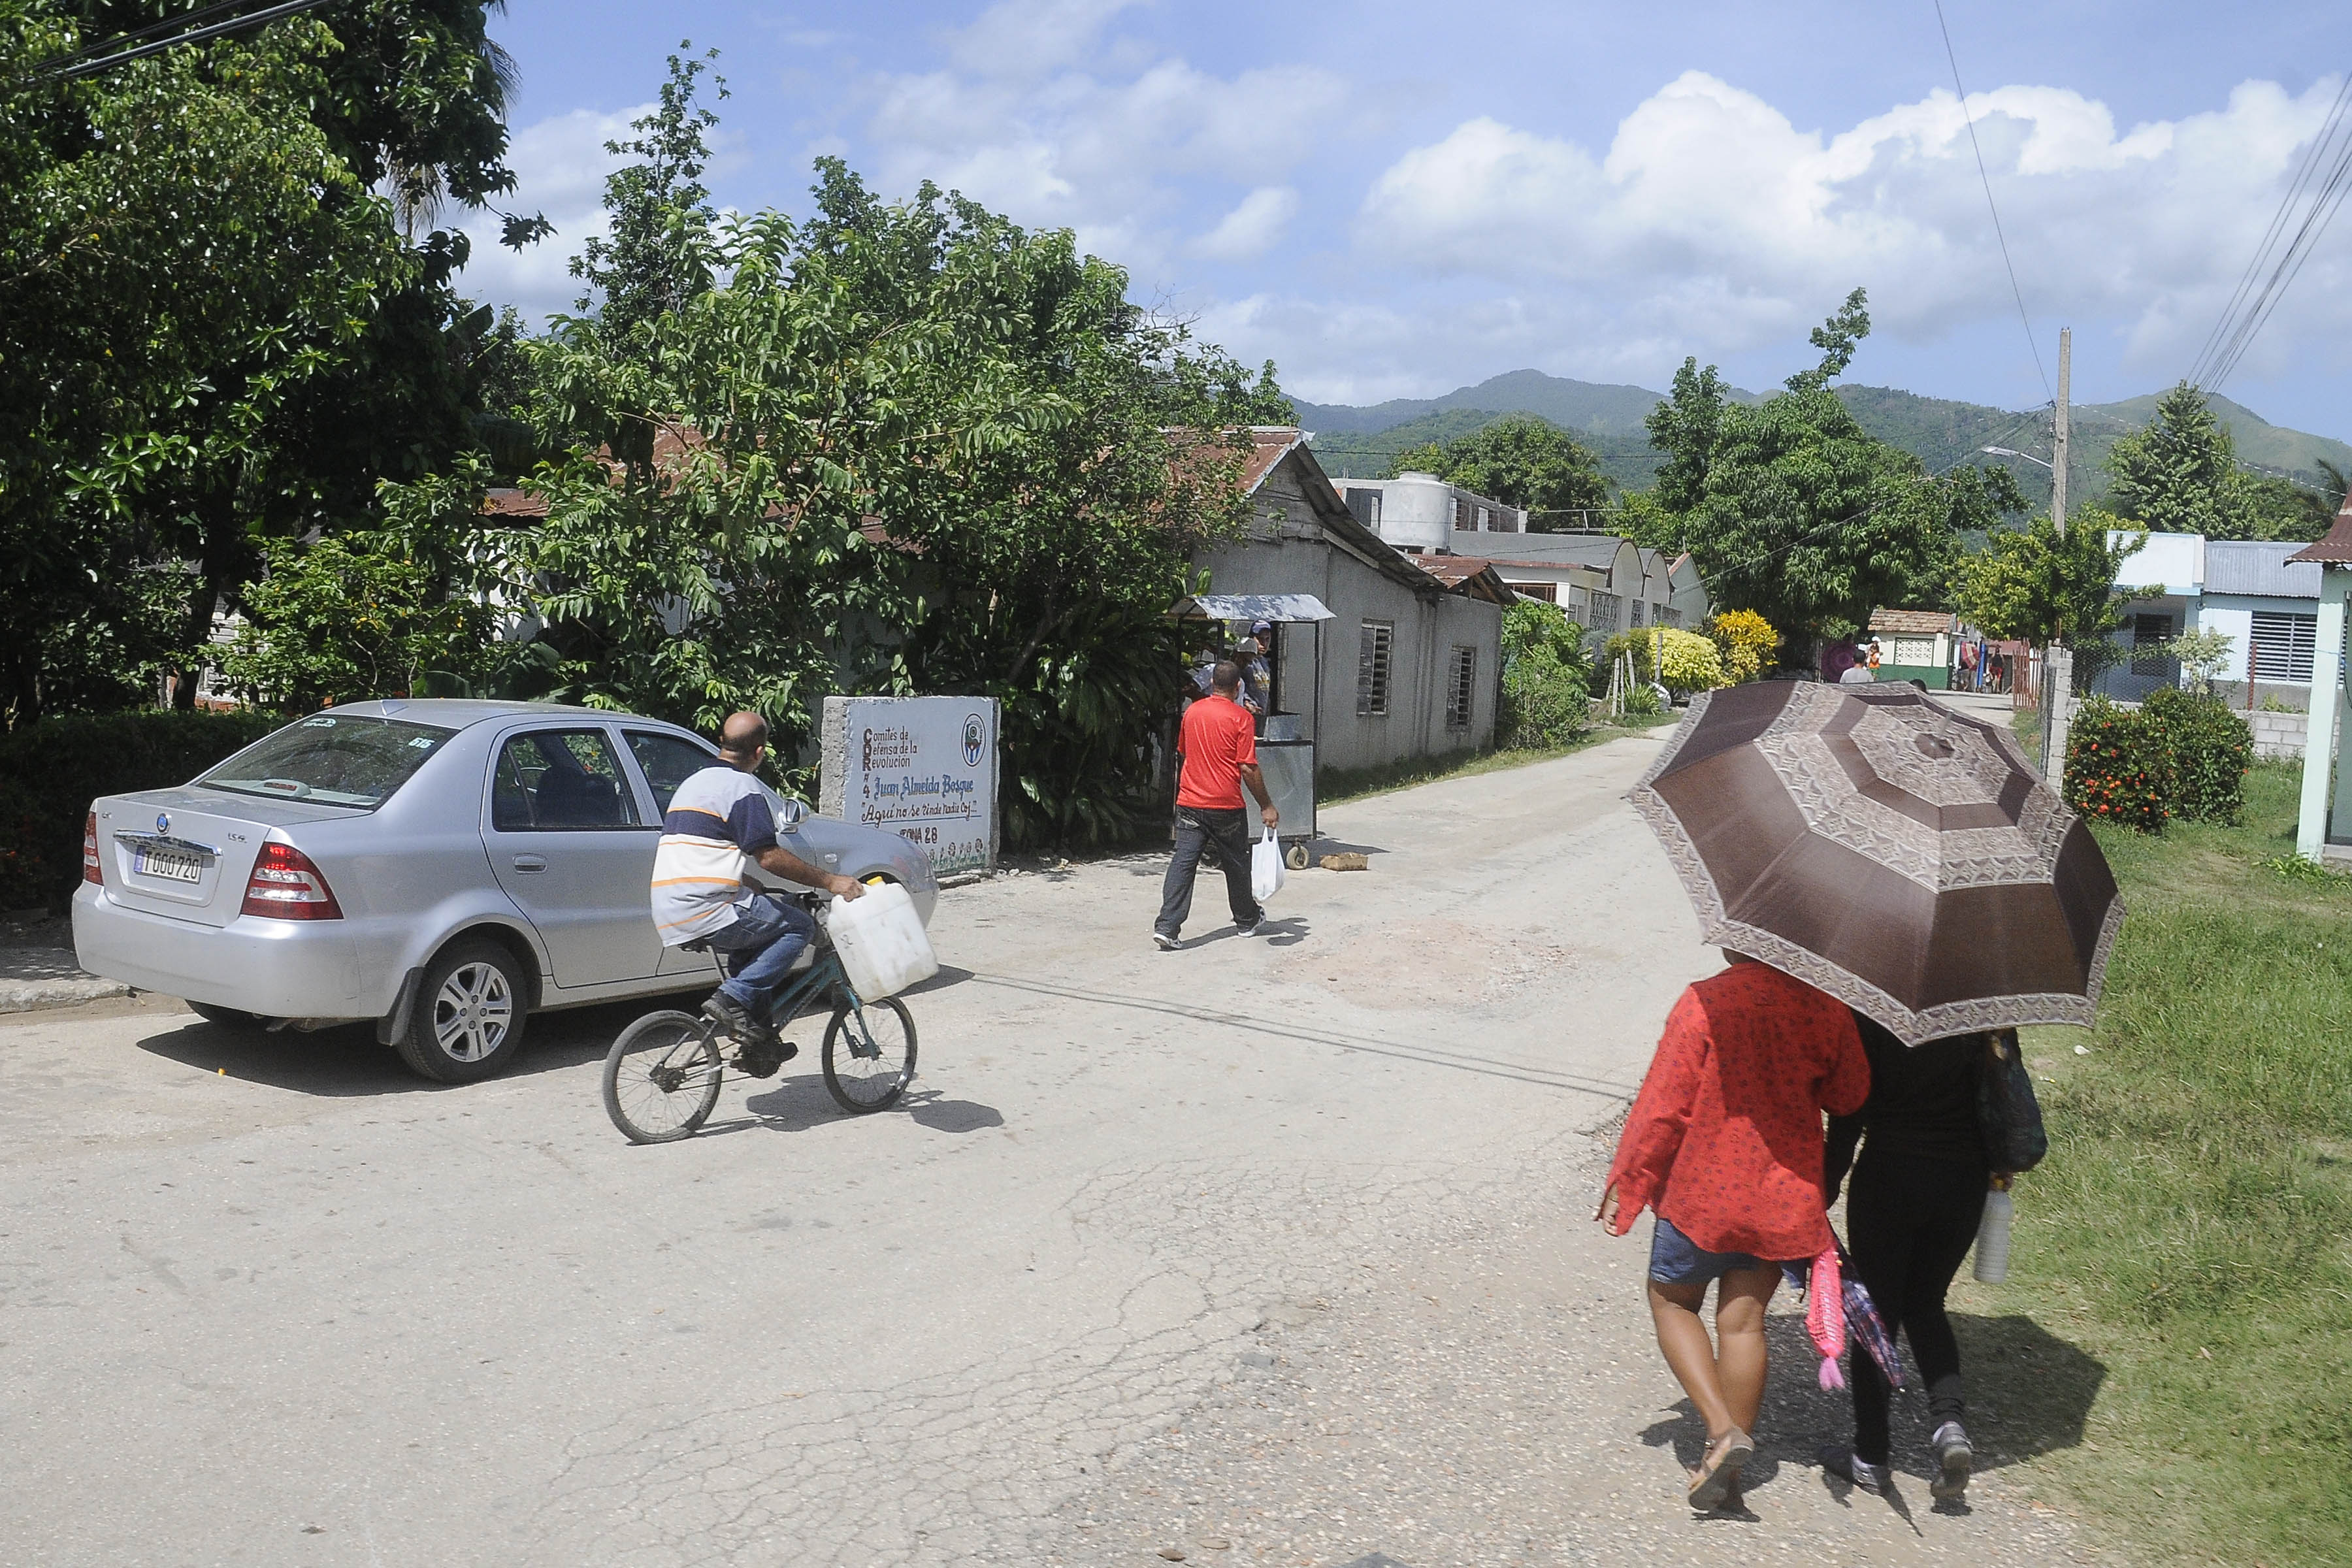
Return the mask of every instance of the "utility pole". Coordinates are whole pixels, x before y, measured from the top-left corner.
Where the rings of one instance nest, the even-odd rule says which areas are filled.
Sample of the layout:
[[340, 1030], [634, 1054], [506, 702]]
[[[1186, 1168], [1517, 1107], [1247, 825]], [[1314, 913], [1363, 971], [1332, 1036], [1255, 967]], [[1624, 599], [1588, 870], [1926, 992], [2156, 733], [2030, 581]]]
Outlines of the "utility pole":
[[[2044, 653], [2041, 724], [2044, 776], [2054, 781], [2063, 780], [2068, 724], [2063, 711], [2072, 689], [2072, 655], [2054, 638]], [[2055, 532], [2063, 539], [2065, 534], [2070, 422], [2071, 329], [2062, 327], [2060, 335], [2052, 469], [2053, 489], [2052, 517]]]
[[2059, 343], [2053, 470], [2053, 520], [2055, 531], [2063, 538], [2066, 526], [2070, 414], [2071, 328], [2062, 328]]

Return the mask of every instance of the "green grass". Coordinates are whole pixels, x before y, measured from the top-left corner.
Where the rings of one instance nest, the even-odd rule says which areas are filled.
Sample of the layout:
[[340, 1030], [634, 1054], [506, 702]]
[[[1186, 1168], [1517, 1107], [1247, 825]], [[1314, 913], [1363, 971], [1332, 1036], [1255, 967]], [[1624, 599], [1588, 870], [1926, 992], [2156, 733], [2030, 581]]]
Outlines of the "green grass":
[[[2299, 765], [2260, 764], [2249, 778], [2243, 826], [2172, 824], [2160, 837], [2097, 829], [2128, 905], [2095, 1029], [2027, 1032], [2053, 1144], [2044, 1166], [2020, 1180], [2011, 1283], [1958, 1291], [1960, 1309], [2025, 1314], [2070, 1352], [2063, 1364], [1999, 1359], [1999, 1320], [1970, 1335], [1996, 1357], [1977, 1391], [1999, 1414], [1998, 1447], [2031, 1452], [2086, 1506], [2137, 1539], [2144, 1559], [2284, 1565], [2344, 1563], [2352, 1522], [2347, 1398], [2352, 1398], [2352, 879], [2280, 867], [2292, 851]], [[2038, 1443], [2032, 1427], [2068, 1408], [2086, 1413], [2076, 1445]]]
[[1349, 800], [1366, 798], [1443, 780], [1479, 775], [1557, 759], [1618, 737], [1678, 722], [1683, 714], [1678, 711], [1669, 715], [1630, 717], [1595, 726], [1577, 739], [1559, 747], [1461, 752], [1360, 769], [1327, 769], [1318, 771], [1317, 784], [1318, 808]]

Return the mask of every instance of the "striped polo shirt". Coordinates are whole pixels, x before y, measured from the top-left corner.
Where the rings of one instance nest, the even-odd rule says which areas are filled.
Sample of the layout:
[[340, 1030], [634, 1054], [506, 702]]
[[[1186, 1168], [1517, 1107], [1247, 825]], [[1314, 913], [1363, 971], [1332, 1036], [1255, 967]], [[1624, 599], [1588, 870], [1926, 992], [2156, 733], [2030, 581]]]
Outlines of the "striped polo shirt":
[[758, 854], [777, 845], [779, 822], [784, 818], [782, 799], [752, 775], [721, 763], [695, 773], [679, 786], [666, 813], [650, 885], [652, 918], [666, 945], [676, 946], [710, 935], [732, 923], [735, 907], [749, 900], [757, 889], [748, 879]]

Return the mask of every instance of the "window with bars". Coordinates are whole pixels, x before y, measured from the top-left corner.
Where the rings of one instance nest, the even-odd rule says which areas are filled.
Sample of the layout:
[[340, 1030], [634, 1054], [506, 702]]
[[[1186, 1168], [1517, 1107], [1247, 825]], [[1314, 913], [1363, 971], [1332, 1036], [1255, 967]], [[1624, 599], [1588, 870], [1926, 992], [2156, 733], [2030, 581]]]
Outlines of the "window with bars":
[[1389, 710], [1393, 632], [1392, 623], [1366, 620], [1360, 624], [1359, 681], [1356, 710], [1359, 717], [1385, 717]]
[[2130, 671], [2136, 675], [2168, 675], [2175, 672], [2162, 648], [2173, 637], [2173, 621], [2168, 614], [2138, 614], [2132, 616], [2134, 656]]
[[1470, 728], [1474, 712], [1476, 653], [1475, 647], [1455, 644], [1452, 648], [1446, 687], [1445, 723], [1448, 731], [1465, 731]]
[[1936, 639], [1932, 637], [1897, 636], [1893, 638], [1893, 664], [1915, 668], [1932, 667], [1936, 662]]
[[2316, 616], [2289, 612], [2254, 611], [2252, 615], [2250, 645], [2254, 680], [2308, 685], [2314, 675]]

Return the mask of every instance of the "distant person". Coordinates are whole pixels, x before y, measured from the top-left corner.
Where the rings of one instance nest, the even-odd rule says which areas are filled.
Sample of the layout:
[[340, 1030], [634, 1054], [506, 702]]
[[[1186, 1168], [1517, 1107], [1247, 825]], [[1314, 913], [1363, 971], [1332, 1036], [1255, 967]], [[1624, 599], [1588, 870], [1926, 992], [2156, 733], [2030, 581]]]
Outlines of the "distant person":
[[1259, 802], [1261, 822], [1271, 830], [1280, 819], [1257, 764], [1254, 721], [1238, 701], [1240, 669], [1229, 659], [1213, 667], [1212, 693], [1185, 710], [1180, 731], [1180, 779], [1175, 844], [1163, 885], [1162, 903], [1152, 936], [1161, 951], [1173, 951], [1191, 907], [1194, 881], [1203, 853], [1213, 853], [1223, 869], [1233, 921], [1243, 935], [1255, 934], [1264, 918], [1252, 887], [1250, 842], [1242, 793], [1244, 784]]
[[[1972, 1446], [1965, 1429], [1959, 1348], [1944, 1304], [1949, 1285], [1977, 1236], [1990, 1177], [1978, 1111], [1979, 1083], [1990, 1037], [1977, 1032], [1906, 1047], [1885, 1028], [1856, 1013], [1854, 1016], [1870, 1066], [1870, 1095], [1856, 1113], [1832, 1118], [1825, 1143], [1823, 1193], [1832, 1202], [1852, 1167], [1846, 1213], [1852, 1270], [1871, 1294], [1890, 1336], [1907, 1334], [1926, 1391], [1936, 1471], [1929, 1490], [1939, 1500], [1963, 1496], [1972, 1469]], [[1884, 1495], [1890, 1481], [1889, 1388], [1873, 1356], [1853, 1354], [1850, 1382], [1854, 1421], [1853, 1442], [1825, 1446], [1818, 1456], [1825, 1470], [1865, 1491]]]
[[1240, 697], [1244, 707], [1254, 714], [1261, 717], [1271, 710], [1271, 676], [1269, 656], [1272, 650], [1273, 630], [1271, 623], [1260, 620], [1254, 626], [1250, 637], [1236, 647], [1235, 658], [1241, 671]]
[[1882, 649], [1878, 639], [1873, 637], [1867, 646], [1866, 664], [1874, 680], [1882, 664]]
[[1838, 677], [1838, 684], [1871, 684], [1875, 679], [1873, 669], [1866, 662], [1858, 659], [1849, 664]]
[[[1869, 1065], [1849, 1008], [1778, 968], [1727, 952], [1728, 968], [1687, 988], [1675, 1005], [1621, 1136], [1596, 1218], [1613, 1235], [1623, 1236], [1644, 1206], [1656, 1212], [1646, 1292], [1661, 1351], [1706, 1426], [1706, 1447], [1686, 1490], [1690, 1508], [1707, 1512], [1738, 1497], [1739, 1471], [1752, 1454], [1767, 1373], [1766, 1310], [1786, 1263], [1807, 1265], [1832, 1244], [1822, 1185], [1822, 1111], [1848, 1115], [1863, 1107], [1869, 1089]], [[1717, 1282], [1716, 1339], [1711, 1343], [1701, 1314], [1709, 1282]]]

